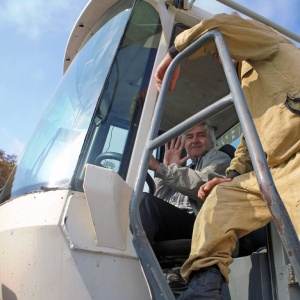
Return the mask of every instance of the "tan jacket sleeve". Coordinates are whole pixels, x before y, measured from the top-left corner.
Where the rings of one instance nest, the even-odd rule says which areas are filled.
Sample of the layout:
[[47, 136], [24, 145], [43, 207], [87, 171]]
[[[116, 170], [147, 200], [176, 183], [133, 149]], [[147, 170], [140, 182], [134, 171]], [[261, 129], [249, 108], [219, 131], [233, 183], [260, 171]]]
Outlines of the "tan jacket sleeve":
[[[219, 31], [222, 33], [232, 58], [238, 61], [249, 60], [258, 60], [265, 59], [272, 56], [278, 49], [278, 37], [275, 31], [269, 27], [261, 23], [251, 19], [243, 19], [236, 13], [231, 14], [219, 14], [209, 19], [204, 20], [190, 29], [186, 30], [176, 37], [175, 44], [176, 49], [180, 52], [203, 34], [210, 30], [214, 29]], [[204, 45], [204, 46], [189, 57], [190, 59], [194, 59], [200, 56], [204, 56], [208, 52], [216, 52], [216, 47], [213, 40]]]
[[231, 170], [235, 170], [236, 171], [240, 174], [244, 174], [252, 171], [253, 169], [252, 163], [250, 157], [244, 136], [242, 133], [241, 137], [241, 141], [237, 148], [235, 152], [235, 157], [233, 158], [229, 167], [226, 171], [227, 175]]

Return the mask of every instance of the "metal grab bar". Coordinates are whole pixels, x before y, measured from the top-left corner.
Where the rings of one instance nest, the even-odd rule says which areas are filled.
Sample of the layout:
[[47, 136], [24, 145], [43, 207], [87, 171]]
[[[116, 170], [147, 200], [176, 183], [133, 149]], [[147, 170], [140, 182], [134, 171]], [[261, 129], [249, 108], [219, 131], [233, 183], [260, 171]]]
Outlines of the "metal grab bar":
[[[199, 37], [196, 41], [181, 52], [176, 57], [172, 62], [165, 74], [162, 86], [158, 98], [149, 132], [149, 140], [138, 172], [138, 176], [130, 204], [129, 212], [133, 235], [133, 242], [135, 249], [143, 268], [154, 299], [175, 299], [170, 288], [165, 279], [159, 264], [147, 239], [141, 223], [139, 211], [139, 204], [152, 151], [166, 142], [182, 133], [189, 128], [208, 119], [222, 110], [234, 105], [241, 124], [248, 147], [249, 153], [263, 198], [268, 206], [276, 227], [297, 277], [300, 278], [300, 273], [299, 268], [300, 262], [299, 249], [300, 251], [299, 242], [295, 230], [275, 186], [255, 127], [243, 94], [239, 81], [226, 45], [222, 35], [219, 31], [212, 30]], [[196, 114], [159, 137], [157, 137], [159, 126], [161, 119], [165, 100], [171, 77], [177, 66], [181, 63], [183, 59], [189, 56], [211, 39], [214, 39], [220, 56], [229, 87], [231, 92], [228, 96], [221, 99]]]

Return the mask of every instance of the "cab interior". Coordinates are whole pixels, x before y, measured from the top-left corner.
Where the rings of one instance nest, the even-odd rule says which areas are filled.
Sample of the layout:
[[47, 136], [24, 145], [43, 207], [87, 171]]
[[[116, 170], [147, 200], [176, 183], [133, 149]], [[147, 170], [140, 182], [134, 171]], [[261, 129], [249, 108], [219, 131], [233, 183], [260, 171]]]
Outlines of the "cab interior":
[[[211, 104], [229, 94], [229, 89], [222, 65], [209, 53], [205, 56], [192, 61], [187, 59], [181, 64], [181, 72], [174, 91], [167, 94], [159, 130], [159, 134], [162, 134]], [[189, 255], [191, 243], [191, 239], [182, 239], [180, 240], [168, 240], [159, 242], [153, 245], [153, 249], [166, 278], [175, 296], [180, 295], [187, 287], [187, 283], [180, 277], [180, 268]], [[215, 130], [216, 140], [216, 149], [220, 149], [229, 144], [236, 148], [239, 142], [239, 138], [242, 132], [234, 106], [231, 106], [208, 120]], [[266, 251], [267, 244], [268, 228], [267, 227], [258, 230], [244, 237], [239, 240], [239, 250], [235, 257], [248, 256], [255, 252]], [[182, 24], [178, 24], [174, 27], [173, 40], [182, 31], [187, 27]], [[160, 146], [155, 153], [156, 158], [162, 163], [164, 152], [164, 146]]]

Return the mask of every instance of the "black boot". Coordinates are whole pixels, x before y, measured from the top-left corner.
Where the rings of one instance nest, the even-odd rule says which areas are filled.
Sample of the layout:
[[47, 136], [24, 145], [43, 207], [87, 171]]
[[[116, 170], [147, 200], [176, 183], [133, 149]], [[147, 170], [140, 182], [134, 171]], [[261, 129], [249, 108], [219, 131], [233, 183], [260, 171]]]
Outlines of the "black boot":
[[177, 300], [222, 300], [222, 286], [224, 282], [224, 279], [218, 267], [215, 264], [214, 266], [203, 268], [199, 270], [192, 273], [191, 275], [192, 279], [191, 280], [188, 288]]

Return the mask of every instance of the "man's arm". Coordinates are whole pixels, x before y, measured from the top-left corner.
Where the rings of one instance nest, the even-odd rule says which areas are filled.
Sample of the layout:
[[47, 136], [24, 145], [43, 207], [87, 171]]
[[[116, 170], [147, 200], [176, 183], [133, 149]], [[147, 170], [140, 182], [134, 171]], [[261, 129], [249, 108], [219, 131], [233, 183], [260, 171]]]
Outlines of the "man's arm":
[[[165, 74], [168, 67], [171, 63], [173, 59], [173, 56], [172, 58], [168, 52], [167, 54], [159, 65], [154, 75], [156, 82], [156, 86], [158, 90], [159, 91], [160, 91], [163, 79]], [[177, 80], [179, 76], [180, 70], [180, 66], [178, 66], [173, 73], [170, 81], [169, 90], [172, 91], [174, 90]]]
[[[184, 158], [181, 157], [184, 147], [185, 143], [185, 139], [183, 139], [183, 141], [181, 136], [177, 137], [179, 138], [175, 138], [170, 142], [170, 146], [168, 142], [165, 145], [165, 150], [164, 157], [163, 161], [164, 165], [176, 164], [180, 165], [184, 165], [189, 158], [188, 156], [182, 157]], [[152, 156], [151, 156], [149, 165], [149, 169], [153, 171], [156, 171], [159, 167], [160, 163]]]
[[[272, 57], [277, 51], [279, 46], [277, 33], [268, 26], [252, 19], [244, 19], [236, 13], [231, 14], [218, 14], [209, 19], [204, 20], [190, 29], [186, 30], [177, 36], [175, 40], [175, 46], [179, 53], [206, 32], [213, 29], [220, 31], [224, 38], [231, 57], [237, 61], [250, 60], [256, 61], [266, 59]], [[213, 53], [217, 51], [214, 40], [208, 42], [202, 47], [192, 54], [189, 58], [194, 59], [200, 56], [204, 56], [208, 52]]]
[[[189, 157], [187, 156], [181, 158], [185, 143], [185, 139], [182, 139], [181, 135], [179, 137], [174, 139], [169, 143], [171, 144], [167, 143], [165, 145], [165, 150], [163, 162], [163, 165], [168, 166], [172, 164], [175, 164], [179, 166], [185, 165], [185, 164]], [[170, 187], [166, 184], [164, 180], [156, 177], [155, 179], [156, 189], [155, 196], [164, 199], [170, 190]], [[150, 158], [149, 169], [156, 172], [160, 165], [159, 161], [157, 161], [153, 156]]]
[[158, 170], [157, 168], [156, 176], [162, 179], [164, 184], [173, 189], [195, 200], [198, 200], [198, 191], [201, 185], [207, 182], [216, 177], [225, 177], [225, 171], [228, 167], [230, 163], [230, 159], [229, 156], [222, 152], [212, 149], [202, 158], [203, 162], [200, 170], [193, 170], [187, 167], [182, 167], [176, 164], [172, 164], [168, 166], [160, 164]]
[[252, 164], [246, 143], [243, 134], [242, 134], [240, 143], [235, 152], [235, 157], [233, 158], [229, 167], [226, 171], [227, 178], [215, 178], [209, 181], [200, 187], [198, 193], [198, 197], [203, 201], [205, 201], [207, 197], [215, 186], [221, 183], [231, 181], [235, 177], [242, 174], [253, 171], [253, 167]]
[[253, 171], [253, 167], [252, 164], [244, 136], [242, 133], [240, 143], [236, 149], [234, 158], [233, 158], [229, 167], [226, 171], [226, 175], [227, 174], [231, 171], [235, 171], [239, 173], [240, 174], [244, 174]]
[[199, 199], [200, 199], [203, 201], [205, 201], [207, 197], [215, 186], [221, 183], [228, 182], [232, 181], [232, 178], [214, 178], [203, 185], [199, 188], [198, 195]]
[[166, 184], [163, 179], [156, 177], [154, 179], [156, 187], [155, 196], [161, 198], [161, 199], [165, 199], [170, 191], [170, 187], [167, 185]]
[[[176, 54], [182, 51], [206, 32], [214, 29], [220, 31], [224, 38], [230, 54], [233, 59], [240, 62], [246, 60], [250, 62], [269, 59], [278, 51], [279, 45], [279, 33], [268, 26], [252, 19], [243, 19], [236, 13], [231, 14], [218, 14], [209, 19], [206, 19], [191, 28], [184, 31], [176, 37], [174, 47], [170, 48], [165, 57], [158, 67], [155, 73], [156, 85], [159, 91], [161, 86], [163, 78], [168, 67], [171, 63]], [[193, 53], [189, 58], [194, 59], [207, 54], [208, 52], [215, 53], [217, 50], [214, 40], [211, 40], [202, 47]], [[174, 88], [180, 72], [180, 68], [177, 68], [174, 72], [169, 88], [172, 92]]]
[[[231, 57], [237, 61], [250, 60], [255, 60], [254, 61], [267, 59], [271, 57], [275, 54], [279, 47], [278, 38], [278, 33], [272, 29], [270, 27], [252, 19], [243, 19], [236, 13], [231, 14], [218, 14], [209, 19], [204, 20], [198, 24], [178, 35], [175, 40], [175, 48], [169, 50], [165, 57], [158, 67], [154, 76], [156, 80], [156, 85], [159, 91], [160, 90], [163, 78], [168, 67], [171, 63], [176, 54], [182, 51], [202, 35], [208, 31], [214, 29], [220, 31], [224, 38], [230, 53]], [[208, 52], [215, 53], [217, 50], [214, 40], [208, 42], [202, 47], [193, 53], [189, 58], [194, 59], [207, 54]], [[180, 72], [179, 66], [174, 72], [170, 83], [169, 90], [173, 91]]]

